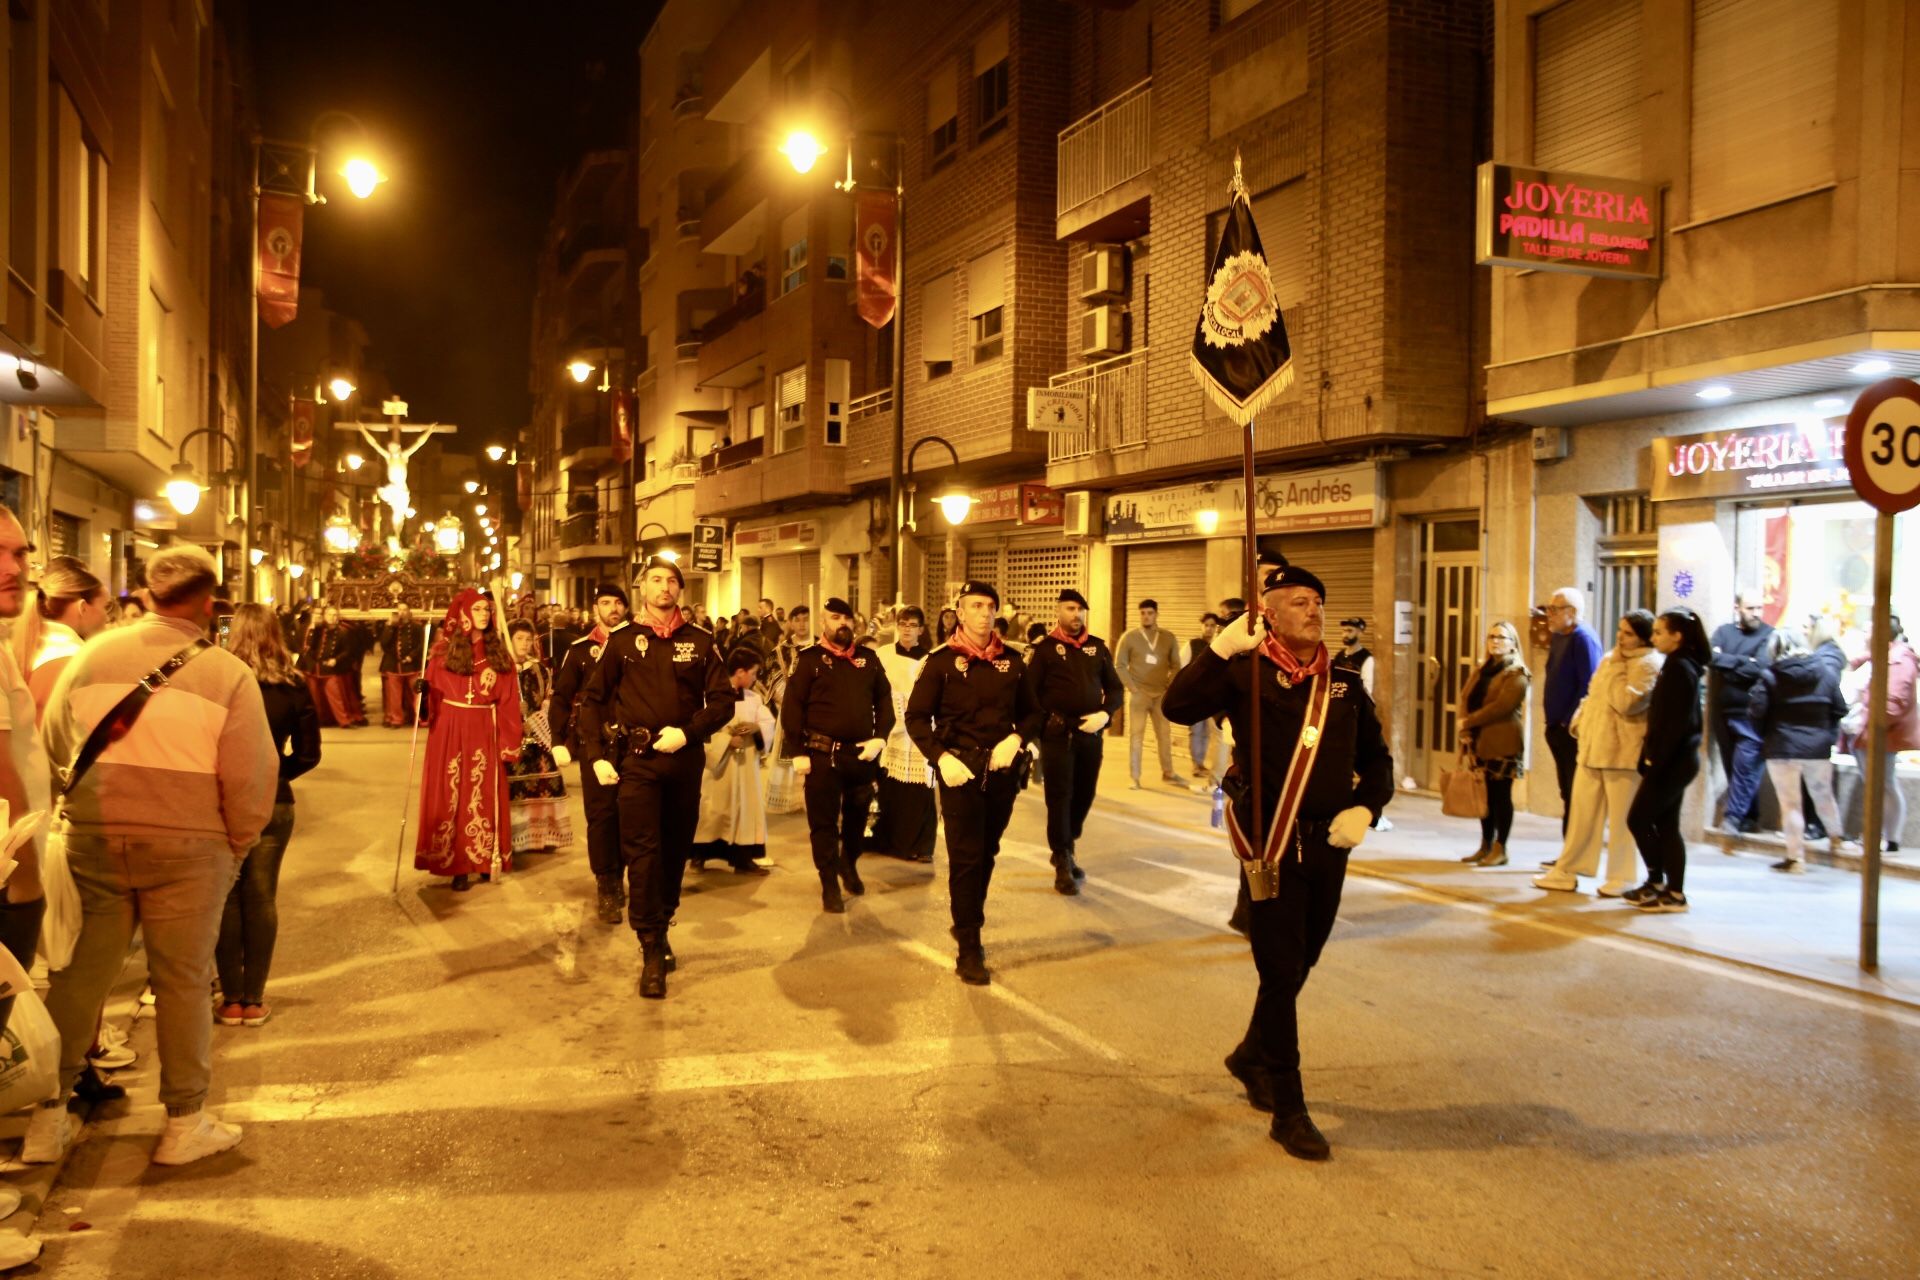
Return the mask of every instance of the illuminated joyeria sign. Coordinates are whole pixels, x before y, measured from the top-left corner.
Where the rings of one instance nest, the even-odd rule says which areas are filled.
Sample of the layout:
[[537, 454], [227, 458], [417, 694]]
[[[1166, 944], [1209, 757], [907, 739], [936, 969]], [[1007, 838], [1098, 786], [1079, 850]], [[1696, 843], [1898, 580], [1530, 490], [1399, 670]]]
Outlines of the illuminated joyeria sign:
[[1659, 191], [1651, 185], [1589, 175], [1527, 169], [1487, 162], [1478, 170], [1477, 257], [1479, 264], [1629, 278], [1659, 278]]

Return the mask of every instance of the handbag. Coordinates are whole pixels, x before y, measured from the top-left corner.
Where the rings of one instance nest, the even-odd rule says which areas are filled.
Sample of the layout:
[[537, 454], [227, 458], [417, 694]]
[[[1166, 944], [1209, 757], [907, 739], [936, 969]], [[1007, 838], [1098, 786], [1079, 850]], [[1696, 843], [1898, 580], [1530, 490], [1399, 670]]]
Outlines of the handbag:
[[1464, 752], [1456, 757], [1456, 768], [1441, 770], [1442, 813], [1448, 816], [1477, 819], [1487, 817], [1488, 807], [1484, 771], [1476, 764], [1470, 764]]

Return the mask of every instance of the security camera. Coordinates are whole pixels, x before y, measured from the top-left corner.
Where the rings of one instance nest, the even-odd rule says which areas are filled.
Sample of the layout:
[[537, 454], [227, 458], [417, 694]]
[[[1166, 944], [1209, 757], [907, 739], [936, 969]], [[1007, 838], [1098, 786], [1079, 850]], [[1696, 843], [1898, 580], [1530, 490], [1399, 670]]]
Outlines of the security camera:
[[40, 382], [36, 373], [23, 363], [17, 367], [16, 372], [17, 379], [22, 389], [28, 392], [39, 390]]

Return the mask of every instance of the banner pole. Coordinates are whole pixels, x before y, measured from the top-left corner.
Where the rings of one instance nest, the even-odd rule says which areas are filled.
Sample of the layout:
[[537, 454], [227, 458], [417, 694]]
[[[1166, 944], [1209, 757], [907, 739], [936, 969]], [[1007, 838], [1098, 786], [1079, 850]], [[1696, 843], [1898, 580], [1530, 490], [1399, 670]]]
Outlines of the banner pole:
[[[1254, 416], [1250, 414], [1243, 434], [1244, 526], [1243, 569], [1247, 584], [1247, 623], [1251, 632], [1256, 618], [1263, 616], [1262, 594], [1258, 577], [1258, 563], [1255, 477]], [[1251, 822], [1256, 859], [1266, 845], [1266, 831], [1262, 817], [1262, 767], [1261, 686], [1265, 677], [1255, 650], [1250, 687], [1249, 781], [1251, 804]]]
[[[425, 703], [425, 694], [415, 690], [412, 694], [414, 714], [409, 758], [397, 846], [391, 895], [397, 896], [401, 865], [404, 855], [404, 840], [412, 792], [412, 782], [417, 756], [420, 723]], [[418, 680], [426, 679], [426, 668], [430, 660], [432, 624], [430, 620], [424, 624], [421, 671]]]

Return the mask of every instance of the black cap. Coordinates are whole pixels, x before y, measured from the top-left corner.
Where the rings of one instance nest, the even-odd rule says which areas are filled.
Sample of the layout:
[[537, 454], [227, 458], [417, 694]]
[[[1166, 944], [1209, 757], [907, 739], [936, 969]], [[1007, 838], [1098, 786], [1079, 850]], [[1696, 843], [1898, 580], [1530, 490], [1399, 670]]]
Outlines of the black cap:
[[825, 600], [823, 607], [823, 612], [840, 614], [850, 618], [854, 616], [854, 610], [843, 598], [831, 597]]
[[1058, 603], [1074, 602], [1084, 610], [1089, 607], [1085, 597], [1078, 591], [1072, 588], [1062, 589], [1058, 596]]
[[1364, 619], [1356, 617], [1350, 617], [1342, 620], [1340, 624], [1343, 628], [1352, 628], [1360, 630], [1364, 630], [1366, 624]]
[[999, 609], [1000, 601], [999, 594], [995, 587], [989, 583], [975, 580], [964, 583], [955, 600], [974, 595], [987, 597], [991, 600], [995, 609]]
[[641, 568], [640, 577], [644, 578], [648, 572], [654, 569], [664, 569], [672, 572], [679, 584], [684, 588], [685, 584], [684, 574], [676, 561], [657, 554], [647, 558]]
[[1263, 584], [1263, 592], [1275, 590], [1281, 588], [1298, 586], [1307, 587], [1315, 591], [1324, 603], [1326, 592], [1322, 581], [1307, 570], [1295, 565], [1287, 565], [1268, 573]]
[[616, 584], [610, 583], [602, 583], [596, 587], [592, 598], [594, 603], [603, 598], [614, 598], [619, 600], [624, 607], [630, 607], [630, 601], [626, 592]]

